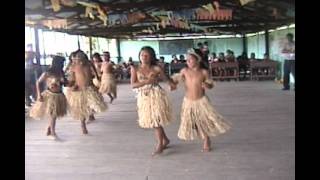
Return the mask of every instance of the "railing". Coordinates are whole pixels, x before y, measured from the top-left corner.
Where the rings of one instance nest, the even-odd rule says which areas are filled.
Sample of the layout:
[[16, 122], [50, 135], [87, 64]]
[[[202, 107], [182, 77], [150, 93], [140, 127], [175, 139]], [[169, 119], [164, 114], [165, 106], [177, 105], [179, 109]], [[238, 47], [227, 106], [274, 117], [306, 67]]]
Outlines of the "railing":
[[251, 80], [259, 80], [262, 78], [274, 79], [276, 76], [277, 62], [272, 60], [264, 60], [262, 61], [251, 61], [250, 64], [250, 69], [251, 75], [250, 73]]

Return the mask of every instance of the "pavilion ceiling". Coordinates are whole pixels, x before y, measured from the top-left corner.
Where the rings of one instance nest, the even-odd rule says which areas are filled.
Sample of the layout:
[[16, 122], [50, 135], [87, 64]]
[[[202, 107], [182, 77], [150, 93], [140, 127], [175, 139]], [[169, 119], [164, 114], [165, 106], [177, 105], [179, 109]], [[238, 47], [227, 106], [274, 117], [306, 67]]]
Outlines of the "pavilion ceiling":
[[181, 36], [189, 34], [221, 35], [230, 34], [239, 34], [256, 32], [294, 23], [295, 19], [295, 4], [294, 0], [221, 0], [217, 1], [201, 0], [170, 0], [168, 1], [160, 0], [76, 0], [25, 0], [25, 21], [26, 25], [72, 34], [90, 36], [113, 38], [132, 38], [142, 36]]

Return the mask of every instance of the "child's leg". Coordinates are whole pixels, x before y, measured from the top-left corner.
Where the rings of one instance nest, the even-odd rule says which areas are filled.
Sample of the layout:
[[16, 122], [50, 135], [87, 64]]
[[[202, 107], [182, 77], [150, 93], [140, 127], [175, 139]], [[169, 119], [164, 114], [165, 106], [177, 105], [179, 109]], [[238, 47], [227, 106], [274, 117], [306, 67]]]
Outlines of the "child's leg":
[[81, 123], [82, 133], [84, 134], [88, 134], [88, 129], [87, 131], [85, 120], [86, 120], [84, 117], [82, 120], [81, 118]]
[[113, 99], [114, 99], [111, 94], [112, 93], [107, 93], [107, 94], [110, 98], [110, 103], [112, 103]]
[[51, 134], [52, 136], [56, 136], [55, 130], [56, 118], [57, 117], [51, 117], [50, 122], [50, 128]]
[[162, 131], [160, 127], [156, 127], [158, 128], [155, 128], [155, 135], [158, 142], [156, 149], [152, 154], [153, 155], [159, 154], [162, 153], [163, 149], [162, 141], [163, 137], [163, 135]]
[[202, 152], [207, 152], [211, 151], [211, 144], [209, 136], [205, 135], [204, 141], [203, 148]]
[[47, 136], [51, 135], [51, 126], [50, 125], [51, 123], [49, 121], [49, 124], [46, 130], [47, 130], [46, 133]]
[[162, 132], [163, 137], [162, 135], [162, 142], [161, 140], [163, 148], [167, 148], [166, 147], [170, 142], [170, 141], [166, 135], [165, 131], [164, 131], [163, 127], [159, 126], [161, 127], [159, 127]]
[[55, 127], [56, 121], [56, 117], [50, 117], [49, 124], [49, 126], [47, 128], [47, 136], [50, 136], [54, 139], [56, 139]]
[[95, 119], [93, 111], [89, 116], [88, 120], [90, 121], [94, 121]]

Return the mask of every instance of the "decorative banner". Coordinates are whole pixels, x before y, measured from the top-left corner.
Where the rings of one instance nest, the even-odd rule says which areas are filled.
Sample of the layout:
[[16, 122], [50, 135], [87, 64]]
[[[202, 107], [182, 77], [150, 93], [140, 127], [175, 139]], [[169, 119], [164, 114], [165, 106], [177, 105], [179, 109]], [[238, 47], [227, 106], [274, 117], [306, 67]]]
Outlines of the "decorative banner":
[[241, 5], [243, 6], [248, 3], [251, 2], [256, 1], [254, 0], [240, 0]]
[[88, 17], [92, 19], [96, 19], [95, 18], [93, 14], [93, 8], [89, 7], [86, 7], [85, 12], [85, 17]]
[[51, 0], [51, 4], [52, 4], [53, 11], [58, 12], [56, 11], [60, 11], [61, 7], [60, 4], [60, 0]]
[[77, 3], [76, 0], [59, 0], [61, 1], [61, 5], [62, 3], [63, 5], [72, 7], [76, 6]]
[[78, 1], [77, 2], [77, 3], [86, 7], [86, 17], [90, 17], [90, 18], [94, 19], [93, 11], [96, 10], [98, 12], [98, 16], [97, 17], [101, 20], [102, 20], [105, 26], [107, 26], [108, 16], [107, 17], [107, 12], [100, 4], [92, 2]]
[[139, 12], [134, 12], [136, 13], [131, 13], [127, 15], [129, 17], [127, 18], [128, 22], [126, 23], [130, 24], [134, 24], [141, 21], [142, 19], [143, 21], [146, 17], [146, 14]]
[[196, 19], [199, 20], [232, 20], [232, 10], [230, 9], [220, 9], [220, 6], [218, 2], [216, 1], [213, 2], [215, 9], [213, 7], [211, 3], [208, 4], [204, 6], [203, 7], [196, 10]]
[[67, 20], [65, 19], [57, 19], [53, 20], [43, 20], [42, 23], [44, 25], [48, 27], [49, 27], [50, 30], [55, 29], [66, 29], [67, 27]]
[[196, 13], [196, 19], [199, 20], [232, 20], [232, 10], [225, 9], [221, 9], [213, 12], [214, 13], [211, 13], [207, 10], [200, 8], [202, 9], [198, 9], [198, 11]]

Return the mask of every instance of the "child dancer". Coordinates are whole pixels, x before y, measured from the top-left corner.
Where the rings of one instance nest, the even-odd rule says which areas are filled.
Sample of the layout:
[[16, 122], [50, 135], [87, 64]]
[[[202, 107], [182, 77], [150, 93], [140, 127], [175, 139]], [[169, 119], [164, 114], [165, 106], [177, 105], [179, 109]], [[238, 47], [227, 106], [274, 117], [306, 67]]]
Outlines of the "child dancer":
[[70, 81], [71, 79], [70, 87], [71, 85], [71, 91], [69, 92], [68, 99], [72, 114], [75, 119], [80, 119], [83, 135], [88, 133], [85, 122], [87, 118], [88, 120], [92, 116], [94, 112], [102, 112], [107, 110], [107, 105], [104, 101], [103, 96], [101, 95], [93, 84], [92, 80], [94, 76], [94, 71], [89, 61], [87, 55], [81, 50], [77, 51], [73, 60], [73, 63], [70, 69], [71, 76]]
[[[54, 139], [57, 139], [57, 136], [55, 130], [56, 119], [65, 116], [67, 112], [67, 101], [65, 96], [62, 91], [62, 86], [65, 82], [63, 70], [63, 63], [65, 59], [59, 56], [54, 56], [52, 62], [52, 64], [49, 69], [40, 76], [36, 83], [37, 99], [35, 104], [30, 111], [30, 117], [36, 118], [40, 118], [47, 117], [50, 119], [49, 124], [47, 128], [47, 135]], [[47, 89], [40, 93], [40, 83], [46, 80]]]
[[[171, 105], [169, 102], [168, 97], [166, 93], [158, 83], [158, 79], [161, 78], [166, 79], [165, 75], [163, 71], [156, 63], [156, 58], [154, 50], [150, 46], [145, 46], [140, 50], [139, 54], [139, 58], [141, 63], [139, 67], [131, 66], [131, 84], [133, 88], [137, 90], [138, 94], [137, 96], [138, 122], [140, 127], [145, 128], [155, 128], [155, 135], [157, 139], [158, 143], [155, 150], [152, 155], [160, 154], [167, 146], [170, 142], [164, 131], [163, 126], [168, 125], [172, 119], [171, 109]], [[169, 83], [174, 86], [173, 82]]]
[[94, 53], [92, 58], [94, 67], [96, 71], [97, 75], [98, 76], [93, 79], [93, 83], [98, 89], [100, 86], [101, 72], [101, 68], [102, 60], [99, 53]]
[[117, 91], [116, 80], [114, 76], [114, 71], [113, 66], [110, 62], [110, 57], [109, 52], [104, 52], [105, 61], [102, 64], [101, 69], [102, 75], [101, 80], [101, 84], [99, 90], [99, 92], [103, 94], [106, 93], [110, 98], [110, 104], [117, 96]]
[[[214, 87], [213, 81], [209, 77], [209, 72], [205, 69], [201, 69], [200, 66], [201, 58], [199, 50], [195, 49], [189, 49], [187, 57], [187, 67], [182, 69], [179, 74], [173, 76], [173, 80], [176, 85], [179, 81], [183, 80], [185, 85], [185, 89], [186, 93], [182, 104], [181, 113], [181, 122], [180, 127], [178, 133], [178, 138], [185, 140], [194, 140], [197, 136], [204, 140], [203, 148], [202, 152], [209, 152], [211, 149], [210, 140], [209, 136], [216, 136], [220, 134], [225, 133], [230, 127], [225, 121], [222, 116], [218, 113], [210, 103], [209, 99], [205, 94], [205, 89], [210, 89]], [[172, 86], [173, 91], [177, 86]]]

